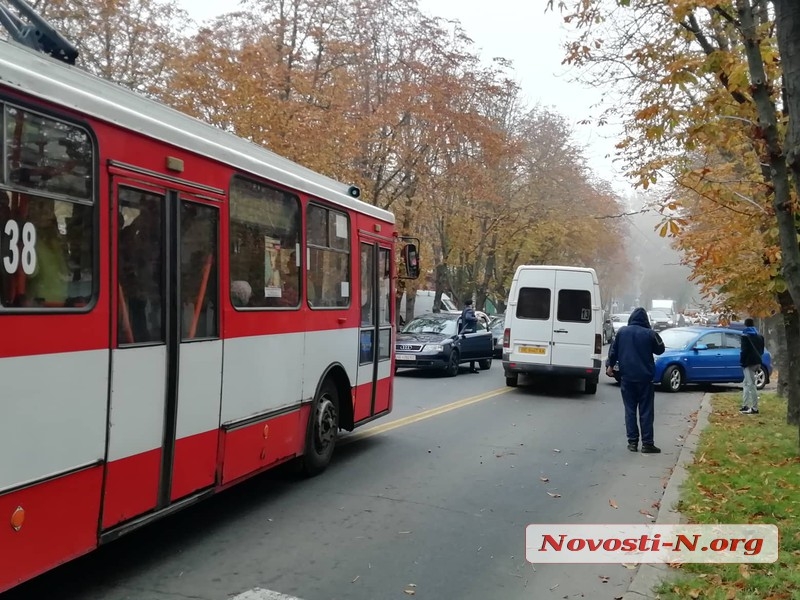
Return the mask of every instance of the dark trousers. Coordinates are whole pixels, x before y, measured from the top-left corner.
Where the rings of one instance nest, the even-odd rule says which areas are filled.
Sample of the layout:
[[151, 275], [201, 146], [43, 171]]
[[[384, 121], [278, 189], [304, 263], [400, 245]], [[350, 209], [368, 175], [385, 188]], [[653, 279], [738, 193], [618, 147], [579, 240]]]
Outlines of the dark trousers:
[[625, 410], [625, 420], [627, 436], [629, 443], [639, 443], [641, 427], [641, 440], [643, 445], [654, 445], [654, 386], [652, 382], [626, 381], [624, 376], [621, 382], [621, 392]]

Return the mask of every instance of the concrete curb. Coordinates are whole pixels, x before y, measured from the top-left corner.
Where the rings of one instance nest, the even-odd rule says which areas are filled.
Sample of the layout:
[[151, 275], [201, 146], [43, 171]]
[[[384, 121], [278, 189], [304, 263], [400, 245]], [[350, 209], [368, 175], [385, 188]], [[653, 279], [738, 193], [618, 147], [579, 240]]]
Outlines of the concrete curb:
[[[706, 393], [703, 398], [697, 416], [697, 422], [687, 437], [663, 494], [655, 523], [660, 525], [665, 524], [678, 524], [685, 522], [677, 507], [680, 497], [680, 488], [688, 477], [687, 466], [692, 464], [700, 435], [708, 424], [708, 417], [712, 411], [711, 400], [714, 394]], [[658, 598], [653, 589], [671, 575], [668, 565], [654, 564], [641, 564], [638, 569], [622, 600], [639, 600], [648, 599], [653, 600]]]

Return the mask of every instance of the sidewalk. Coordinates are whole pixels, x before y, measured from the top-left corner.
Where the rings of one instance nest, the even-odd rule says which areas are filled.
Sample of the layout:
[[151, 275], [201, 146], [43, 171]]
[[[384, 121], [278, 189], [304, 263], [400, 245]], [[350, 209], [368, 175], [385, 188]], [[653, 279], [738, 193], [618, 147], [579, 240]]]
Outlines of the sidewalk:
[[[687, 437], [663, 494], [655, 524], [661, 525], [686, 523], [676, 508], [680, 499], [680, 489], [688, 475], [686, 467], [694, 461], [694, 453], [697, 447], [700, 435], [708, 424], [708, 418], [712, 410], [711, 401], [714, 393], [705, 393], [697, 417], [696, 423]], [[653, 591], [661, 582], [670, 576], [670, 568], [666, 565], [654, 564], [643, 564], [638, 567], [637, 572], [621, 600], [630, 600], [657, 599], [657, 595]]]
[[[712, 411], [712, 399], [718, 392], [705, 393], [697, 414], [697, 419], [682, 448], [677, 462], [672, 472], [662, 497], [659, 511], [655, 523], [661, 525], [686, 523], [687, 521], [676, 508], [681, 496], [681, 487], [689, 476], [686, 467], [694, 462], [694, 455], [702, 432], [708, 425], [710, 415]], [[626, 593], [622, 596], [622, 600], [657, 600], [658, 596], [653, 591], [660, 583], [668, 578], [673, 574], [667, 565], [653, 564], [641, 564], [638, 569]], [[771, 381], [761, 392], [775, 392], [777, 388], [777, 379], [774, 375]]]

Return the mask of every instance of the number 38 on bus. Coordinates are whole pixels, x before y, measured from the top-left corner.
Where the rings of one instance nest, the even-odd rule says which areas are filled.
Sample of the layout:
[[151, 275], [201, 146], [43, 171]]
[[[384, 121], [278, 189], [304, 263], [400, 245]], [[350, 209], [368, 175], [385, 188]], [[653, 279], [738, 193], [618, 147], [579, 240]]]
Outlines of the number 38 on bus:
[[396, 234], [393, 215], [358, 199], [359, 192], [259, 147], [71, 66], [77, 53], [44, 23], [36, 20], [53, 57], [14, 41], [0, 41], [0, 105], [3, 153], [0, 170], [0, 546], [4, 557], [0, 575], [0, 593], [140, 526], [294, 458], [312, 475], [328, 466], [340, 430], [350, 431], [392, 411], [396, 271], [402, 263], [405, 278], [419, 277], [417, 245]]

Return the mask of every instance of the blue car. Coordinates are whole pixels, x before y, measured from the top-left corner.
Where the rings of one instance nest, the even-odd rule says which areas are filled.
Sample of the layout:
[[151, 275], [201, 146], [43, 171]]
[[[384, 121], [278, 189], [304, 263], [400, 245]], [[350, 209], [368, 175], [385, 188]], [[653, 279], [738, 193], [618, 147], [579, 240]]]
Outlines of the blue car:
[[[669, 329], [660, 333], [666, 348], [664, 354], [655, 357], [655, 368], [654, 383], [660, 384], [662, 389], [669, 392], [678, 392], [687, 384], [741, 383], [744, 377], [742, 368], [739, 363], [742, 332], [737, 329], [713, 327], [682, 327]], [[769, 382], [773, 369], [771, 354], [766, 349], [762, 357], [762, 364], [756, 372], [756, 385], [759, 390], [764, 388]]]

